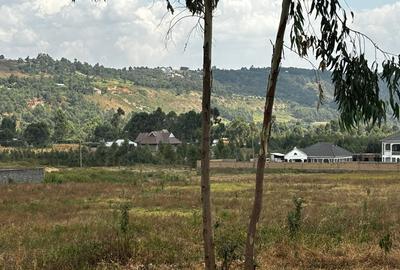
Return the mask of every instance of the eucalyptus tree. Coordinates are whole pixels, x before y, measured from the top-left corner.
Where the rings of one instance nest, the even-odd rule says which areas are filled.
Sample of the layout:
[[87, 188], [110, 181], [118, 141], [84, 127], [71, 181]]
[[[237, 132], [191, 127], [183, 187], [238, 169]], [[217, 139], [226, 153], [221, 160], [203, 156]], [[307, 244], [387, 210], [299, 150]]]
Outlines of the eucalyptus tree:
[[[210, 179], [210, 147], [211, 113], [212, 115], [211, 104], [212, 76], [212, 43], [213, 21], [213, 11], [217, 6], [219, 0], [186, 0], [186, 8], [191, 12], [193, 16], [197, 16], [204, 21], [203, 28], [203, 81], [202, 104], [202, 127], [201, 160], [201, 190], [202, 212], [203, 232], [205, 269], [210, 270], [215, 269], [215, 253], [213, 237], [211, 208]], [[167, 0], [167, 9], [172, 13], [174, 12], [174, 8], [169, 0]]]
[[[389, 53], [383, 50], [367, 36], [350, 28], [348, 24], [348, 11], [342, 7], [339, 0], [282, 0], [282, 6], [279, 25], [274, 45], [270, 72], [267, 85], [263, 124], [260, 139], [260, 150], [257, 165], [255, 195], [247, 233], [244, 268], [248, 270], [255, 269], [254, 256], [254, 247], [257, 225], [259, 220], [262, 207], [264, 176], [264, 170], [271, 131], [272, 113], [277, 82], [284, 44], [284, 39], [287, 25], [290, 19], [290, 49], [295, 51], [301, 57], [307, 57], [310, 52], [319, 64], [318, 69], [331, 71], [334, 88], [334, 98], [338, 106], [341, 125], [349, 129], [360, 123], [375, 124], [381, 124], [386, 118], [386, 114], [390, 110], [395, 118], [399, 119], [400, 92], [399, 88], [400, 70], [400, 57]], [[367, 41], [375, 48], [375, 53], [384, 56], [380, 68], [376, 55], [371, 64], [367, 61], [364, 45]], [[388, 86], [388, 101], [382, 98], [380, 85], [381, 80]], [[323, 90], [319, 84], [319, 90], [322, 98]], [[355, 15], [350, 10], [351, 18]]]
[[[203, 31], [203, 82], [202, 105], [202, 133], [201, 156], [201, 194], [203, 217], [203, 231], [204, 247], [205, 265], [206, 269], [212, 270], [216, 268], [212, 224], [210, 190], [210, 143], [211, 117], [212, 113], [211, 106], [212, 74], [212, 42], [213, 20], [213, 11], [217, 6], [219, 0], [185, 0], [185, 8], [190, 11], [191, 16], [196, 16], [204, 22], [202, 27]], [[167, 10], [173, 14], [176, 11], [174, 5], [182, 5], [180, 0], [171, 1], [166, 0], [167, 6]], [[172, 23], [168, 32], [172, 31], [174, 25], [188, 16], [182, 16], [181, 11], [175, 16], [176, 20]], [[74, 3], [76, 0], [72, 0]]]

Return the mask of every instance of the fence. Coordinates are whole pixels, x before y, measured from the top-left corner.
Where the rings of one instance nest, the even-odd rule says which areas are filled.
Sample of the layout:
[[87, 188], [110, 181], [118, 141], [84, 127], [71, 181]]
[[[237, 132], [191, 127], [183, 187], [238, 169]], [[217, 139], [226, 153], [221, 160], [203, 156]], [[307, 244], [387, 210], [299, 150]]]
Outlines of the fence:
[[[332, 163], [296, 163], [280, 162], [282, 163], [274, 162], [267, 162], [264, 168], [279, 169], [309, 170], [312, 171], [400, 171], [400, 163], [393, 163], [371, 162], [354, 162]], [[257, 166], [256, 162], [238, 162], [230, 161], [210, 160], [210, 168], [228, 168], [247, 169], [254, 168]], [[198, 169], [202, 166], [198, 160], [197, 165]]]
[[42, 168], [31, 168], [29, 169], [0, 169], [0, 184], [17, 183], [39, 183], [43, 181], [44, 177], [44, 169]]

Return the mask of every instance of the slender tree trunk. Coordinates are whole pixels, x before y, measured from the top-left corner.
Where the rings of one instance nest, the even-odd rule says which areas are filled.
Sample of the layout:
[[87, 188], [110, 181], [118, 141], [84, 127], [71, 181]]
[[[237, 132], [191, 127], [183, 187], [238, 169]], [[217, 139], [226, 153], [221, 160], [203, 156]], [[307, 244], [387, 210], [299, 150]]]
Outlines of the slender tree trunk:
[[205, 0], [204, 25], [203, 65], [203, 85], [202, 108], [202, 138], [201, 161], [201, 194], [203, 218], [203, 233], [204, 247], [205, 269], [210, 270], [215, 270], [215, 258], [213, 237], [211, 208], [210, 187], [210, 124], [211, 111], [210, 103], [212, 84], [211, 64], [212, 40], [212, 4], [213, 0]]
[[80, 139], [79, 144], [79, 164], [81, 168], [83, 167], [82, 156], [82, 142]]
[[290, 4], [291, 0], [282, 0], [282, 8], [279, 26], [273, 51], [273, 54], [271, 64], [271, 70], [269, 75], [267, 89], [262, 130], [260, 138], [260, 151], [257, 163], [256, 180], [255, 194], [253, 207], [248, 228], [245, 253], [245, 263], [244, 268], [247, 270], [251, 270], [255, 269], [254, 256], [254, 243], [256, 234], [257, 224], [259, 220], [262, 207], [264, 172], [267, 151], [271, 128], [272, 112], [279, 70], [282, 54], [285, 31], [288, 19]]

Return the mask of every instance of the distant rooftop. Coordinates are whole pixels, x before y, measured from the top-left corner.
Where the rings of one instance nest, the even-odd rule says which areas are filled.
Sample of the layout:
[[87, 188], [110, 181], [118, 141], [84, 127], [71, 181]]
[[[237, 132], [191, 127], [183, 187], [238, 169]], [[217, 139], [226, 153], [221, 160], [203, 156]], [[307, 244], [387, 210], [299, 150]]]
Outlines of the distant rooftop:
[[135, 142], [142, 145], [157, 145], [161, 143], [175, 145], [181, 144], [181, 141], [176, 138], [173, 134], [167, 130], [162, 130], [158, 131], [154, 131], [147, 133], [139, 133], [139, 134], [136, 139]]
[[320, 142], [300, 150], [305, 153], [306, 153], [308, 157], [333, 157], [331, 158], [338, 157], [348, 157], [353, 155], [351, 152], [343, 148], [328, 142]]
[[397, 133], [396, 133], [390, 136], [383, 139], [381, 140], [384, 142], [399, 141], [400, 141], [400, 132], [399, 132]]

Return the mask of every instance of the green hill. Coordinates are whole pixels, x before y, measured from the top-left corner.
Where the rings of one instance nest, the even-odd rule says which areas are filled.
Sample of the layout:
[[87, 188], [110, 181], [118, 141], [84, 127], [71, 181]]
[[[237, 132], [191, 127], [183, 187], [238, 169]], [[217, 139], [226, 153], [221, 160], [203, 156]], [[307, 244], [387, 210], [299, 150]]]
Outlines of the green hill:
[[[18, 119], [20, 127], [35, 121], [44, 121], [53, 126], [53, 114], [59, 107], [65, 112], [74, 132], [73, 137], [84, 136], [99, 123], [110, 117], [119, 106], [129, 113], [144, 111], [152, 111], [159, 107], [166, 111], [185, 112], [191, 110], [199, 111], [201, 106], [201, 94], [202, 74], [201, 70], [176, 70], [169, 68], [130, 67], [121, 69], [107, 68], [97, 64], [93, 66], [76, 60], [72, 62], [64, 58], [56, 61], [46, 54], [40, 54], [35, 58], [13, 60], [9, 59], [0, 59], [0, 116], [13, 115]], [[337, 118], [335, 106], [332, 100], [332, 87], [329, 81], [329, 73], [320, 75], [325, 90], [326, 102], [317, 112], [318, 92], [314, 71], [305, 69], [289, 68], [282, 68], [278, 85], [275, 115], [278, 121], [322, 122]], [[265, 68], [243, 68], [239, 70], [225, 70], [214, 68], [213, 73], [214, 79], [213, 106], [218, 108], [223, 118], [229, 120], [238, 117], [260, 121], [262, 116], [266, 81], [269, 69]]]

